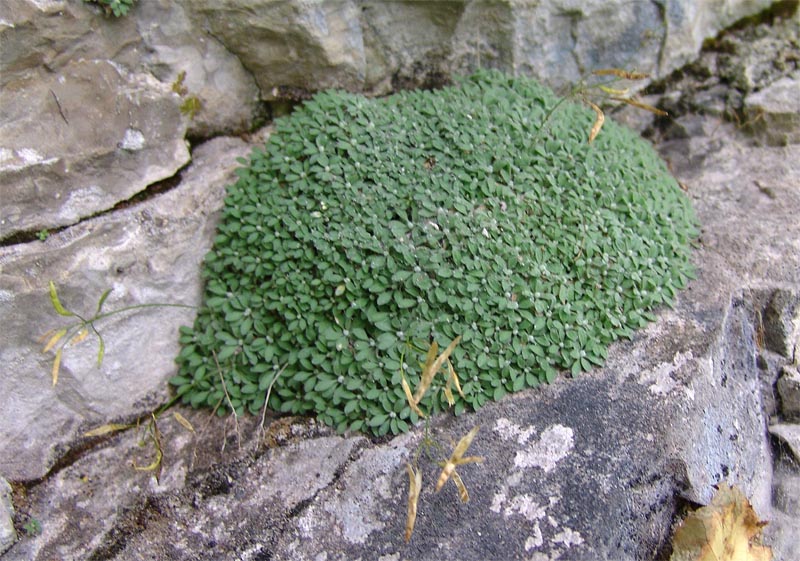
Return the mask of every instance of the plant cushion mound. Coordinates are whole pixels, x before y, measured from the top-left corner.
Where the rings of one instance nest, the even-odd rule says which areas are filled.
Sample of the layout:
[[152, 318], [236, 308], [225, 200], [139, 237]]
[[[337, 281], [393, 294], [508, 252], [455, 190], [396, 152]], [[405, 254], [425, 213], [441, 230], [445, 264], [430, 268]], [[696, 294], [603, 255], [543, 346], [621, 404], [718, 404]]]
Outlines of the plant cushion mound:
[[[511, 392], [552, 380], [561, 368], [577, 374], [603, 362], [608, 344], [652, 320], [652, 308], [669, 303], [691, 275], [690, 250], [696, 223], [690, 203], [652, 148], [634, 133], [608, 122], [592, 145], [586, 141], [595, 113], [575, 103], [561, 103], [551, 91], [532, 80], [483, 71], [442, 90], [404, 92], [379, 100], [337, 91], [322, 92], [279, 122], [264, 149], [257, 149], [228, 192], [214, 246], [204, 262], [205, 303], [192, 328], [182, 328], [178, 375], [171, 379], [185, 403], [259, 413], [269, 390], [269, 408], [295, 414], [316, 413], [322, 421], [338, 428], [397, 434], [418, 420], [405, 398], [400, 373], [415, 387], [432, 341], [444, 348], [457, 336], [463, 336], [451, 357], [465, 396], [456, 396], [455, 414]], [[445, 376], [437, 376], [421, 404], [430, 413], [446, 409]]]

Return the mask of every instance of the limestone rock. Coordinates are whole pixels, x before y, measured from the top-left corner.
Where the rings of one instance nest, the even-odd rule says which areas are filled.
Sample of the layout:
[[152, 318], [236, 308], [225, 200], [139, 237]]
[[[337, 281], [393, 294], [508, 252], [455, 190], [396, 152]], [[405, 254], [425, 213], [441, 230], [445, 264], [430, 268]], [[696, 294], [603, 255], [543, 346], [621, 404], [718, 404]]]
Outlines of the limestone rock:
[[0, 555], [6, 552], [16, 541], [17, 537], [13, 522], [14, 514], [14, 507], [11, 498], [12, 489], [8, 483], [4, 478], [0, 477]]
[[166, 381], [174, 372], [174, 358], [178, 352], [177, 327], [192, 322], [193, 310], [173, 308], [151, 308], [109, 318], [96, 326], [105, 339], [106, 351], [102, 366], [96, 367], [97, 342], [91, 338], [65, 350], [58, 384], [53, 388], [50, 377], [53, 354], [42, 354], [37, 338], [50, 329], [67, 325], [70, 321], [54, 314], [47, 295], [47, 282], [54, 281], [65, 306], [88, 315], [96, 308], [98, 298], [108, 287], [113, 289], [104, 307], [105, 312], [125, 306], [159, 302], [198, 305], [201, 285], [199, 264], [210, 247], [216, 225], [216, 214], [224, 195], [224, 186], [232, 181], [236, 158], [246, 156], [250, 148], [241, 140], [222, 137], [197, 147], [192, 165], [177, 188], [143, 204], [83, 222], [41, 241], [0, 248], [0, 314], [4, 319], [4, 342], [0, 350], [0, 363], [7, 365], [5, 376], [0, 377], [0, 395], [11, 397], [0, 411], [0, 473], [13, 480], [34, 480], [43, 476], [83, 430], [111, 419], [130, 418], [169, 398]]
[[793, 420], [796, 419], [800, 420], [800, 372], [796, 366], [787, 366], [782, 369], [782, 373], [777, 382], [777, 390], [780, 400], [781, 413], [787, 419]]
[[203, 32], [191, 18], [194, 8], [192, 3], [171, 1], [167, 2], [140, 2], [130, 17], [135, 17], [143, 43], [142, 62], [151, 73], [162, 82], [173, 85], [184, 72], [182, 103], [194, 96], [201, 104], [200, 109], [189, 122], [187, 133], [192, 137], [209, 137], [216, 134], [236, 133], [249, 130], [255, 113], [259, 92], [253, 76], [244, 68], [240, 60], [211, 34]]
[[[769, 432], [784, 442], [788, 447], [794, 457], [798, 461], [800, 461], [800, 425], [784, 423], [777, 424], [769, 425]], [[798, 502], [798, 510], [800, 510], [800, 502]], [[797, 496], [800, 500], [800, 495]]]
[[0, 240], [19, 232], [58, 228], [111, 208], [154, 183], [172, 176], [189, 161], [190, 156], [184, 139], [186, 124], [179, 110], [177, 95], [147, 74], [132, 74], [110, 61], [79, 59], [68, 63], [55, 74], [7, 85], [0, 93], [3, 116], [0, 126], [0, 197], [4, 201], [0, 212]]
[[137, 32], [135, 19], [129, 18], [104, 18], [99, 8], [88, 3], [59, 0], [38, 1], [34, 0], [8, 0], [0, 4], [0, 54], [0, 85], [17, 90], [21, 85], [51, 73], [60, 71], [71, 62], [81, 59], [93, 60], [98, 59], [112, 60], [129, 68], [135, 67], [139, 57], [137, 53], [141, 40]]
[[783, 145], [795, 143], [800, 143], [800, 74], [789, 76], [780, 79], [763, 89], [746, 97], [744, 102], [747, 118], [750, 123], [749, 128], [760, 138], [770, 145]]
[[264, 99], [293, 97], [295, 91], [315, 91], [332, 87], [359, 88], [364, 81], [365, 71], [362, 32], [359, 22], [359, 7], [351, 0], [316, 2], [272, 2], [268, 0], [226, 0], [222, 2], [192, 2], [191, 10], [201, 28], [206, 29], [252, 73]]

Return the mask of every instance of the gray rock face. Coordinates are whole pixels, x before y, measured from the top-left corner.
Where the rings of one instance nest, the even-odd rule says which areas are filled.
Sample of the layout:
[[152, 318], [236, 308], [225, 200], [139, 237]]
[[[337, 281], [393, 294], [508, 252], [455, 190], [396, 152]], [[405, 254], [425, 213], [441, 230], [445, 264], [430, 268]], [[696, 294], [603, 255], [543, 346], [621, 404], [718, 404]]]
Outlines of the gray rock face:
[[787, 366], [782, 369], [782, 373], [777, 382], [777, 391], [780, 398], [780, 405], [781, 413], [786, 419], [800, 420], [800, 372], [796, 366]]
[[796, 76], [789, 76], [778, 80], [767, 87], [745, 98], [745, 107], [751, 129], [768, 144], [780, 146], [800, 142], [800, 100], [800, 73]]
[[177, 327], [192, 322], [192, 310], [173, 308], [151, 308], [110, 318], [97, 326], [106, 339], [106, 354], [101, 368], [96, 366], [97, 342], [91, 339], [65, 350], [59, 381], [53, 388], [49, 375], [53, 354], [42, 354], [37, 339], [48, 330], [70, 324], [68, 319], [55, 315], [47, 296], [47, 282], [54, 280], [65, 306], [85, 315], [95, 310], [98, 298], [108, 287], [113, 289], [104, 310], [145, 303], [198, 304], [200, 295], [199, 264], [211, 244], [225, 185], [232, 179], [237, 157], [244, 157], [250, 148], [239, 139], [219, 138], [195, 149], [194, 163], [177, 188], [149, 202], [82, 223], [42, 241], [0, 248], [0, 314], [4, 319], [4, 341], [0, 351], [0, 363], [7, 365], [6, 375], [0, 377], [0, 395], [12, 397], [0, 411], [0, 473], [13, 480], [33, 480], [42, 477], [82, 430], [105, 419], [129, 418], [168, 398], [166, 379], [174, 373], [172, 361], [178, 351]]
[[6, 552], [15, 542], [17, 537], [13, 521], [15, 510], [11, 498], [11, 487], [4, 478], [0, 477], [0, 555]]
[[185, 124], [178, 108], [177, 96], [147, 74], [132, 74], [109, 61], [80, 59], [68, 63], [53, 75], [3, 88], [0, 97], [3, 114], [0, 126], [0, 197], [3, 201], [0, 217], [0, 240], [18, 232], [64, 226], [109, 209], [156, 182], [171, 176], [189, 161], [189, 152], [184, 140]]
[[259, 90], [251, 74], [245, 69], [240, 60], [203, 27], [199, 27], [191, 17], [194, 12], [194, 2], [140, 2], [131, 16], [135, 17], [143, 45], [141, 63], [163, 83], [174, 84], [181, 72], [186, 73], [182, 84], [185, 89], [184, 99], [194, 96], [202, 105], [189, 123], [187, 132], [191, 137], [202, 137], [249, 130], [255, 113]]

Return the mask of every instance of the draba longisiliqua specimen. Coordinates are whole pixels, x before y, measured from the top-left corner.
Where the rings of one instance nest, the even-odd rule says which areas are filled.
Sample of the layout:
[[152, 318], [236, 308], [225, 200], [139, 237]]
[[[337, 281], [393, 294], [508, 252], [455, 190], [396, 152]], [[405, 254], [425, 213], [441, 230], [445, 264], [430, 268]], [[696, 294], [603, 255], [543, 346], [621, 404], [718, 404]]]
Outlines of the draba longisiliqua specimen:
[[[697, 225], [690, 202], [650, 145], [633, 132], [608, 121], [591, 144], [586, 135], [597, 115], [589, 108], [559, 98], [532, 79], [484, 71], [440, 90], [401, 92], [379, 100], [339, 91], [322, 92], [276, 123], [267, 144], [255, 150], [227, 193], [214, 245], [204, 262], [205, 297], [193, 327], [181, 328], [178, 374], [170, 380], [186, 404], [257, 413], [264, 407], [292, 414], [312, 414], [339, 430], [364, 430], [379, 435], [402, 433], [418, 420], [403, 391], [402, 378], [415, 388], [433, 341], [443, 348], [461, 336], [449, 359], [462, 385], [453, 407], [456, 415], [512, 392], [553, 380], [561, 369], [574, 375], [603, 363], [609, 344], [653, 320], [652, 309], [671, 302], [693, 273], [690, 252]], [[420, 406], [432, 414], [447, 408], [445, 371], [433, 381]]]

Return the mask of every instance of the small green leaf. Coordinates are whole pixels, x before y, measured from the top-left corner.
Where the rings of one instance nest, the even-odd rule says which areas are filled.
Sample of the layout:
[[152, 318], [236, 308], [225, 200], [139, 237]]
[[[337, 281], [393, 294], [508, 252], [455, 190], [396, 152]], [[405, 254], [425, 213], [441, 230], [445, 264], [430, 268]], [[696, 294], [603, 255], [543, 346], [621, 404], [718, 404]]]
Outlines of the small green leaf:
[[98, 303], [95, 315], [99, 315], [101, 312], [104, 304], [107, 298], [110, 294], [112, 290], [112, 288], [110, 288], [103, 292], [98, 302]]
[[72, 316], [75, 314], [69, 311], [64, 308], [59, 299], [56, 291], [56, 287], [53, 281], [49, 281], [49, 293], [51, 302], [53, 307], [58, 314], [64, 316]]

